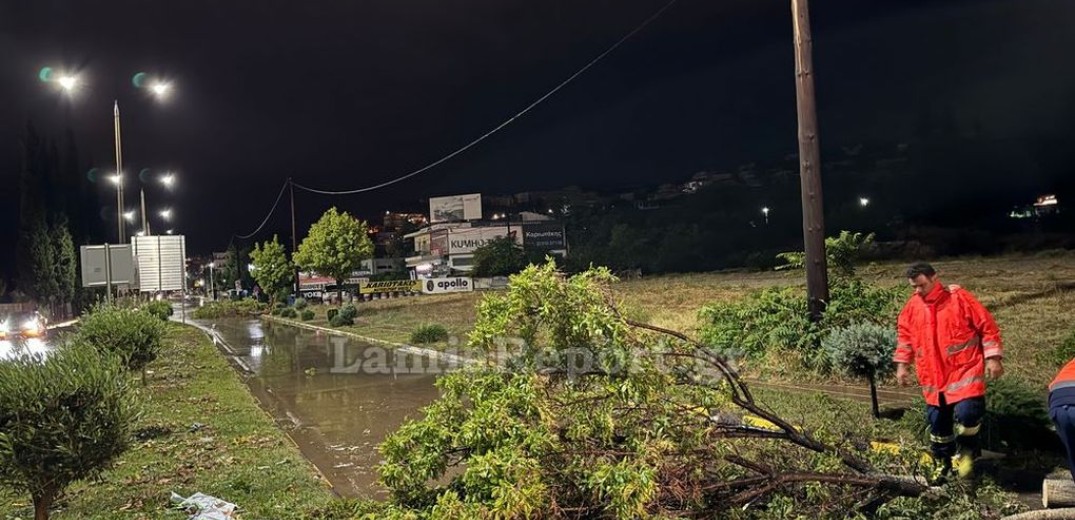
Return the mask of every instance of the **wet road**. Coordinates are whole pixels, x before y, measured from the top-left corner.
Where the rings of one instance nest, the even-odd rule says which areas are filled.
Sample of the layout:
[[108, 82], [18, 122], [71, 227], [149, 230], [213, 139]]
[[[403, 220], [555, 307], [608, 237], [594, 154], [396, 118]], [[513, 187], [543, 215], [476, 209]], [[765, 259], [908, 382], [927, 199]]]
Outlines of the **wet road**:
[[198, 322], [214, 327], [227, 346], [222, 349], [252, 376], [247, 380], [251, 390], [299, 445], [305, 455], [318, 466], [342, 496], [381, 496], [384, 492], [376, 483], [376, 466], [380, 461], [375, 447], [407, 418], [418, 418], [420, 408], [436, 399], [435, 376], [450, 367], [427, 358], [401, 354], [397, 356], [392, 350], [346, 338], [276, 323], [245, 319], [233, 319]]

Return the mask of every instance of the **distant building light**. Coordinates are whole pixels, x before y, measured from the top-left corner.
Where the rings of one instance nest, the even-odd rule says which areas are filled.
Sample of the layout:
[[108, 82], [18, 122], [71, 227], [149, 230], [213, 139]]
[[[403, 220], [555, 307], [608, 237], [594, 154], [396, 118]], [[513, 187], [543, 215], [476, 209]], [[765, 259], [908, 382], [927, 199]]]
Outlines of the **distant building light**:
[[1054, 206], [1058, 206], [1058, 198], [1054, 195], [1050, 194], [1038, 197], [1036, 203], [1033, 205], [1037, 207]]

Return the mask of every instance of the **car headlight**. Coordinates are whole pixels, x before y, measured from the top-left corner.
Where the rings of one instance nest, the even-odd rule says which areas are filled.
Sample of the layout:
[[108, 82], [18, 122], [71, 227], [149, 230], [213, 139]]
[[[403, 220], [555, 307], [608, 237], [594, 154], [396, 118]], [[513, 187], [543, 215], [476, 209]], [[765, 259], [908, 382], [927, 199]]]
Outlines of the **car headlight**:
[[25, 322], [21, 328], [25, 331], [32, 331], [36, 332], [40, 329], [40, 325], [37, 320], [32, 319]]
[[7, 321], [3, 321], [5, 322], [0, 322], [0, 334], [5, 334], [9, 332], [10, 331], [10, 327]]

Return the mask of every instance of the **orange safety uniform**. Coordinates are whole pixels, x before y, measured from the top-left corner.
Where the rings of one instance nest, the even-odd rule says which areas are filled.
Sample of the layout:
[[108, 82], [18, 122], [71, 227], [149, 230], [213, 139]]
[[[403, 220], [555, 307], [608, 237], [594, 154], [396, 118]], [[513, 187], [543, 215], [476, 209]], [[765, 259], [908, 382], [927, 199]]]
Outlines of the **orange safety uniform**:
[[1075, 359], [1073, 359], [1064, 366], [1049, 385], [1049, 391], [1052, 392], [1067, 388], [1075, 388]]
[[924, 397], [929, 405], [940, 406], [939, 396], [943, 392], [946, 403], [951, 404], [966, 399], [985, 395], [984, 360], [1003, 355], [999, 329], [991, 314], [967, 291], [955, 285], [945, 287], [938, 282], [928, 295], [922, 296], [916, 294], [910, 298], [899, 315], [897, 347], [893, 358], [896, 363], [914, 364]]

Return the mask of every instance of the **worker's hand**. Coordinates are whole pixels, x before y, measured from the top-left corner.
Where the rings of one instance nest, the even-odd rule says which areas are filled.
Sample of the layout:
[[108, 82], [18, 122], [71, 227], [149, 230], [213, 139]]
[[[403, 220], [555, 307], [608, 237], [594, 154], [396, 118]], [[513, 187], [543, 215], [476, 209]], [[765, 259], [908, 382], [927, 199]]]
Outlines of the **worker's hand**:
[[985, 362], [985, 373], [988, 379], [994, 380], [998, 379], [1003, 375], [1004, 371], [1001, 358], [988, 358]]
[[897, 381], [900, 386], [906, 386], [910, 385], [911, 381], [911, 377], [910, 372], [908, 368], [908, 364], [904, 363], [896, 363], [896, 377]]

